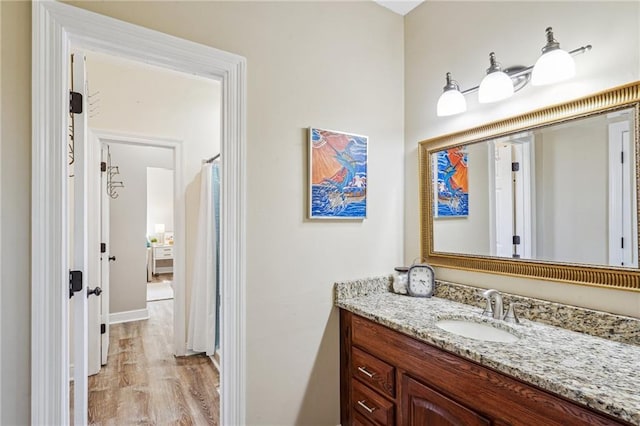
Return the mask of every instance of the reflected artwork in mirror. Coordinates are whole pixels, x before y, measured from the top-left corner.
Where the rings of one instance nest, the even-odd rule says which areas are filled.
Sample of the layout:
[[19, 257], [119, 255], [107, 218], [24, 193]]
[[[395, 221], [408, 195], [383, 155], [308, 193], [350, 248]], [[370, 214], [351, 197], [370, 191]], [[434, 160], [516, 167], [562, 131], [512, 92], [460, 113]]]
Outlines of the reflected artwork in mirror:
[[[640, 83], [635, 83], [564, 104], [454, 134], [420, 142], [421, 178], [421, 232], [422, 254], [432, 265], [601, 286], [640, 290], [640, 272], [638, 258], [638, 122]], [[456, 209], [463, 199], [465, 210]]]

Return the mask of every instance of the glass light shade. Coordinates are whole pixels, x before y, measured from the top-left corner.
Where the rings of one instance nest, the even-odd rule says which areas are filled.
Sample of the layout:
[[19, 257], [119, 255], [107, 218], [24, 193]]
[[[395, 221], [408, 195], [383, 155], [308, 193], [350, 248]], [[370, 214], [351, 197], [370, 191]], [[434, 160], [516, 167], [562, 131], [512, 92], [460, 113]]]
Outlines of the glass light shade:
[[486, 75], [479, 86], [479, 103], [489, 103], [499, 101], [510, 97], [513, 95], [514, 91], [513, 83], [510, 77], [505, 73], [501, 71], [495, 71]]
[[466, 101], [464, 97], [460, 91], [453, 89], [444, 91], [438, 100], [437, 105], [437, 116], [448, 116], [458, 114], [466, 111]]
[[575, 62], [572, 56], [562, 49], [555, 49], [545, 53], [539, 57], [533, 69], [531, 79], [531, 84], [535, 86], [539, 86], [551, 84], [566, 80], [575, 76]]

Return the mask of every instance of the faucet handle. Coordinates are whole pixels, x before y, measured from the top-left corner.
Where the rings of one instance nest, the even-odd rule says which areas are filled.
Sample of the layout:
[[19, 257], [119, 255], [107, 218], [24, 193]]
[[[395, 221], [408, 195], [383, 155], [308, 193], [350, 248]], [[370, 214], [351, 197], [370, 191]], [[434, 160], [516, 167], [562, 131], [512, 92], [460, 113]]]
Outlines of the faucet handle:
[[512, 302], [509, 306], [509, 307], [503, 318], [504, 321], [512, 323], [519, 324], [520, 322], [517, 316], [515, 309], [516, 306], [522, 306], [522, 304], [514, 302]]
[[486, 294], [488, 292], [482, 292], [481, 294], [486, 300], [486, 305], [481, 315], [484, 316], [492, 317], [493, 315], [493, 308], [490, 295]]

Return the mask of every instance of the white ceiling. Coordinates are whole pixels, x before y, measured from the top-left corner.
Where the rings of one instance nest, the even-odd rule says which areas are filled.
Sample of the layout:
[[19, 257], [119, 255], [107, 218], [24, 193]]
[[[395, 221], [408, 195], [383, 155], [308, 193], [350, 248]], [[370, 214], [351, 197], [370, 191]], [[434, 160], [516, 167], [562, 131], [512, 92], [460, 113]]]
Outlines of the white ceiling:
[[391, 10], [401, 15], [405, 15], [423, 2], [425, 0], [373, 0], [382, 6]]

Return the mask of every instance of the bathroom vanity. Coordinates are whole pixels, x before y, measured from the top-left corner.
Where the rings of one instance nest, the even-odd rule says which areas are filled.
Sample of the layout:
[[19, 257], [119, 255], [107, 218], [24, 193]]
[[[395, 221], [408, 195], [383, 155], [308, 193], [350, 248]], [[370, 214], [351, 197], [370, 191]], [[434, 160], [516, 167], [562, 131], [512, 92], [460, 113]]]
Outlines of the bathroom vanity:
[[[379, 281], [336, 284], [336, 305], [340, 308], [341, 372], [341, 424], [346, 425], [597, 425], [640, 424], [640, 378], [638, 374], [640, 346], [617, 342], [526, 320], [517, 325], [481, 316], [481, 308], [440, 298], [420, 299], [394, 294], [388, 291], [388, 282]], [[516, 342], [504, 343], [472, 339], [442, 330], [435, 324], [444, 319], [462, 319], [504, 329], [517, 337]]]
[[[341, 358], [341, 425], [589, 425], [640, 424], [640, 320], [514, 295], [506, 295], [506, 307], [515, 302], [523, 319], [519, 324], [505, 322], [502, 313], [502, 295], [492, 291], [493, 305], [477, 300], [480, 290], [451, 283], [436, 283], [435, 298], [414, 298], [392, 293], [388, 277], [335, 284], [335, 305], [340, 308]], [[420, 142], [420, 258], [432, 266], [640, 292], [640, 200], [637, 195], [640, 184], [640, 81], [571, 101]], [[502, 341], [490, 341], [489, 334], [507, 336]], [[495, 318], [482, 315], [493, 310]]]

